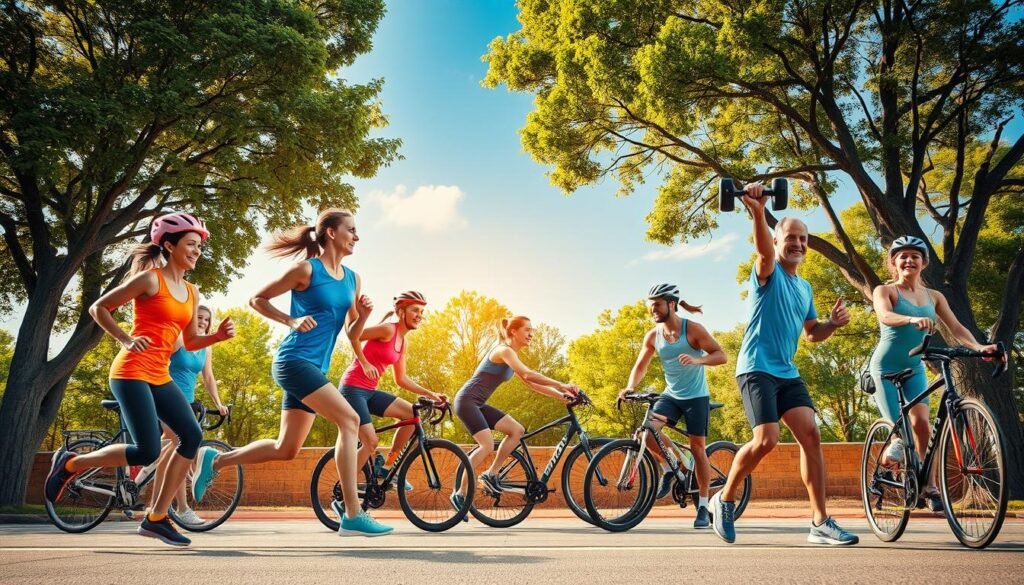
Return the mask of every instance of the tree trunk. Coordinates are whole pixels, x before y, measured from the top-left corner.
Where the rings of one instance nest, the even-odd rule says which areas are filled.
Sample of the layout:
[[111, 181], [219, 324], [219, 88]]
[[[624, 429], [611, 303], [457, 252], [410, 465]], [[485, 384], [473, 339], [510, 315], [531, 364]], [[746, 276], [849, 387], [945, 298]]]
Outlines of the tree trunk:
[[0, 409], [0, 475], [0, 505], [24, 505], [28, 482], [35, 454], [46, 437], [49, 428], [57, 415], [67, 383], [79, 360], [99, 340], [98, 327], [90, 326], [77, 328], [59, 360], [48, 360], [51, 329], [56, 318], [60, 300], [66, 282], [57, 282], [47, 275], [39, 280], [39, 286], [30, 298], [18, 335], [10, 366], [8, 381]]

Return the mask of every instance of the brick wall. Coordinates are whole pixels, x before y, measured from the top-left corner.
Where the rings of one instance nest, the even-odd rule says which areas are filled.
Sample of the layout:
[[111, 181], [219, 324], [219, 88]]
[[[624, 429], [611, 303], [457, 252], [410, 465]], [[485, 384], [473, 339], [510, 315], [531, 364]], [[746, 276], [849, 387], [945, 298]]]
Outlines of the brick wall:
[[[296, 459], [288, 462], [271, 462], [245, 467], [243, 506], [308, 506], [310, 501], [310, 479], [314, 467], [326, 448], [304, 448]], [[800, 478], [799, 464], [800, 454], [797, 444], [780, 444], [760, 465], [754, 473], [753, 497], [759, 499], [805, 499], [807, 494]], [[862, 445], [858, 443], [832, 443], [823, 445], [827, 472], [827, 496], [859, 498], [859, 470]], [[42, 484], [49, 467], [51, 453], [38, 453], [34, 462], [28, 493], [28, 503], [42, 503]], [[540, 472], [550, 459], [553, 449], [549, 447], [531, 448], [531, 454]], [[560, 465], [549, 484], [559, 490], [543, 505], [547, 507], [563, 505], [559, 487]], [[398, 507], [397, 498], [389, 497], [386, 507]], [[411, 482], [422, 486], [425, 482], [422, 477], [412, 477]]]

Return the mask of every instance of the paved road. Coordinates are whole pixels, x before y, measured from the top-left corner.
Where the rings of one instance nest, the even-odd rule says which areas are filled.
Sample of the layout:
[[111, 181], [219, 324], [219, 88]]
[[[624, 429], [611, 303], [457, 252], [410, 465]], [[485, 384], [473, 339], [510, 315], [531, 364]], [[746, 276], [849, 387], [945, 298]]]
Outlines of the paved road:
[[107, 523], [86, 535], [66, 535], [49, 526], [0, 525], [0, 584], [74, 583], [148, 585], [319, 583], [429, 583], [464, 584], [515, 583], [590, 584], [686, 581], [697, 583], [744, 583], [752, 581], [827, 583], [1024, 583], [1024, 520], [1008, 520], [995, 544], [986, 551], [969, 551], [957, 544], [943, 520], [914, 519], [903, 538], [895, 544], [882, 543], [872, 536], [863, 520], [846, 520], [843, 524], [861, 535], [862, 543], [857, 547], [838, 549], [808, 545], [804, 520], [740, 521], [738, 545], [725, 545], [709, 532], [695, 532], [681, 519], [651, 519], [628, 533], [610, 534], [568, 519], [532, 519], [513, 529], [495, 530], [472, 523], [442, 534], [424, 534], [405, 522], [396, 522], [396, 534], [380, 538], [341, 538], [310, 521], [232, 521], [210, 533], [196, 535], [191, 549], [174, 549], [135, 535], [132, 522]]

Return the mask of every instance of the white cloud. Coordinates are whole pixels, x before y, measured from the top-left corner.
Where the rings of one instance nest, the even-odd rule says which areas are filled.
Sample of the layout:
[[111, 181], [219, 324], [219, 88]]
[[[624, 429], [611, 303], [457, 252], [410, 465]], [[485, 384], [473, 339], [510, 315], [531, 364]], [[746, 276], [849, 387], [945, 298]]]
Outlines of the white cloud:
[[682, 261], [711, 255], [716, 260], [723, 258], [733, 247], [733, 243], [740, 237], [734, 233], [729, 233], [703, 244], [687, 243], [671, 248], [649, 252], [641, 258], [646, 261], [659, 261], [663, 260]]
[[417, 227], [426, 231], [438, 231], [466, 226], [468, 221], [459, 213], [459, 206], [466, 194], [457, 186], [435, 185], [420, 186], [410, 195], [405, 185], [397, 185], [391, 194], [378, 191], [371, 194], [371, 199], [379, 204], [382, 214], [380, 224], [404, 227]]

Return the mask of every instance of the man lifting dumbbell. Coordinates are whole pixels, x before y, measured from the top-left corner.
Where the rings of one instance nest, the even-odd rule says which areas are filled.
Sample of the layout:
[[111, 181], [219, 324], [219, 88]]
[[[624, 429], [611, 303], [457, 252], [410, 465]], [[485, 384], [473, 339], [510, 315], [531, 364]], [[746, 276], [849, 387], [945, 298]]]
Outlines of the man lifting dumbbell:
[[[735, 203], [736, 199], [742, 197], [745, 193], [745, 189], [738, 188], [732, 178], [721, 178], [720, 183], [719, 198], [720, 210], [726, 212], [735, 210]], [[788, 204], [788, 181], [782, 177], [773, 179], [771, 188], [764, 188], [761, 192], [761, 197], [769, 196], [773, 198], [772, 205], [773, 210], [778, 211], [786, 209]]]

